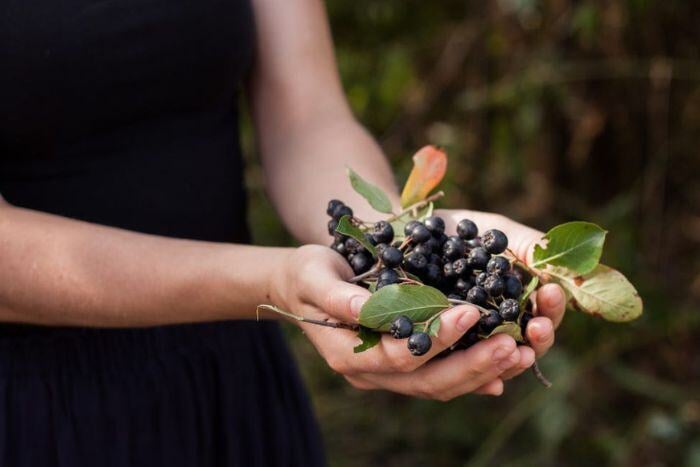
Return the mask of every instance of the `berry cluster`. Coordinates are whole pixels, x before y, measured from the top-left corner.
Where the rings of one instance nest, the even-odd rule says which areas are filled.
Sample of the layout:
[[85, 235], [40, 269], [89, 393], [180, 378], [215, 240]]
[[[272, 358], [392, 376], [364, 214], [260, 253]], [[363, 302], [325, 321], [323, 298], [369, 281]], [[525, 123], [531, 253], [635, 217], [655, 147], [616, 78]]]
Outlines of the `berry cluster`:
[[[331, 248], [346, 258], [355, 273], [375, 291], [392, 284], [407, 282], [419, 282], [440, 289], [453, 304], [468, 302], [479, 306], [482, 313], [479, 323], [462, 337], [456, 347], [469, 347], [505, 322], [518, 322], [523, 330], [532, 315], [530, 310], [521, 310], [519, 300], [523, 291], [524, 272], [514, 267], [507, 257], [500, 255], [507, 250], [508, 239], [502, 231], [495, 229], [489, 230], [480, 235], [477, 225], [469, 219], [459, 221], [454, 237], [445, 234], [445, 221], [437, 216], [426, 217], [423, 221], [413, 220], [405, 224], [403, 240], [396, 240], [393, 226], [385, 220], [368, 226], [364, 234], [367, 241], [374, 246], [376, 257], [355, 239], [336, 232], [339, 220], [344, 216], [353, 216], [352, 209], [339, 200], [330, 200], [326, 213], [332, 217], [328, 224], [328, 231], [334, 238]], [[408, 347], [413, 355], [422, 355], [428, 352], [431, 346], [430, 336], [424, 332], [414, 332], [414, 325], [407, 316], [400, 316], [391, 325], [390, 333], [396, 338], [408, 338]]]

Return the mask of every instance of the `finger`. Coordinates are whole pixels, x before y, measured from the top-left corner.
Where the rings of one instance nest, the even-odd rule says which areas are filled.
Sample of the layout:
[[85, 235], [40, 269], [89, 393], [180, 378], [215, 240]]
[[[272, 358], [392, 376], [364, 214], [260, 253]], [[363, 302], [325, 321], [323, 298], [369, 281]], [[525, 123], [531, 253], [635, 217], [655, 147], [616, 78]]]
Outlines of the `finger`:
[[317, 308], [326, 314], [343, 322], [350, 323], [357, 322], [360, 310], [371, 294], [368, 290], [352, 283], [346, 282], [348, 265], [341, 257], [328, 248], [318, 247], [323, 248], [324, 252], [315, 252], [317, 256], [300, 266], [299, 279], [303, 283], [299, 285], [300, 291], [300, 298], [305, 302]]
[[462, 394], [471, 392], [496, 378], [519, 361], [520, 357], [515, 341], [509, 336], [500, 334], [486, 340], [482, 341], [468, 349], [456, 351], [443, 359], [431, 362], [411, 373], [384, 375], [363, 375], [375, 384], [386, 389], [401, 393], [429, 399], [448, 400]]
[[517, 365], [516, 365], [502, 374], [500, 378], [504, 381], [511, 379], [519, 375], [533, 365], [535, 360], [535, 352], [531, 347], [527, 346], [519, 346], [520, 356], [520, 360]]
[[473, 392], [476, 394], [483, 395], [498, 396], [502, 395], [504, 391], [504, 383], [501, 378], [497, 378], [492, 381], [478, 388]]
[[553, 345], [555, 337], [554, 333], [554, 329], [551, 319], [544, 317], [536, 317], [531, 319], [527, 326], [526, 333], [529, 343], [536, 355], [538, 357], [546, 353], [549, 348]]
[[465, 333], [469, 329], [477, 323], [480, 317], [479, 309], [470, 305], [460, 305], [452, 308], [444, 312], [440, 317], [440, 328], [437, 336], [431, 338], [432, 342], [430, 350], [424, 356], [413, 356], [407, 348], [407, 340], [403, 339], [399, 340], [386, 336], [382, 338], [382, 345], [389, 361], [383, 369], [379, 369], [378, 373], [386, 373], [392, 370], [399, 372], [412, 372], [429, 361], [434, 357], [457, 342]]
[[535, 299], [537, 307], [537, 315], [548, 317], [553, 323], [555, 328], [557, 328], [561, 322], [564, 316], [566, 301], [565, 295], [561, 287], [556, 284], [546, 284], [537, 291]]

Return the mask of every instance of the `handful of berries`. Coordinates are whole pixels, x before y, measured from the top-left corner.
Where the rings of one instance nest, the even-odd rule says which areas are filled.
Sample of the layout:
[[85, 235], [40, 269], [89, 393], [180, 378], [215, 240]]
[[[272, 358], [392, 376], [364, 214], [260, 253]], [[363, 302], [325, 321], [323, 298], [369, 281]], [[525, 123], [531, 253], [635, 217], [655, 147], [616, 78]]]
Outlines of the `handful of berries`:
[[[363, 284], [374, 292], [393, 284], [425, 284], [436, 288], [446, 295], [451, 304], [471, 303], [480, 307], [482, 314], [478, 327], [473, 327], [454, 347], [467, 348], [479, 340], [481, 336], [487, 336], [503, 323], [517, 323], [524, 337], [526, 324], [533, 315], [527, 304], [521, 308], [520, 302], [523, 291], [523, 279], [528, 279], [525, 270], [513, 267], [512, 260], [502, 255], [508, 247], [508, 238], [502, 231], [495, 229], [489, 230], [480, 235], [477, 224], [467, 218], [457, 224], [456, 235], [448, 236], [445, 232], [445, 221], [439, 216], [429, 216], [422, 220], [412, 220], [405, 224], [402, 238], [396, 241], [393, 226], [388, 221], [380, 221], [371, 225], [363, 235], [367, 242], [374, 247], [374, 254], [354, 238], [336, 231], [342, 217], [347, 216], [351, 222], [361, 227], [362, 222], [354, 219], [352, 209], [339, 200], [331, 200], [326, 211], [331, 218], [328, 224], [328, 232], [334, 239], [331, 247], [348, 261], [356, 275], [351, 281]], [[399, 315], [390, 323], [389, 334], [398, 339], [408, 338], [408, 348], [413, 355], [419, 356], [428, 352], [431, 347], [431, 339], [427, 332], [414, 329], [414, 322], [407, 315]]]
[[[361, 343], [354, 348], [355, 353], [368, 350], [380, 341], [382, 333], [388, 333], [398, 339], [407, 339], [408, 352], [417, 356], [426, 354], [432, 346], [431, 336], [438, 335], [441, 314], [453, 305], [470, 303], [481, 311], [480, 321], [446, 352], [467, 348], [498, 333], [506, 333], [520, 343], [526, 343], [525, 329], [534, 312], [530, 296], [540, 285], [552, 282], [559, 284], [566, 292], [569, 307], [610, 321], [623, 322], [635, 319], [642, 314], [642, 301], [634, 287], [621, 273], [599, 262], [607, 232], [593, 223], [576, 221], [559, 225], [549, 230], [536, 247], [530, 265], [520, 261], [508, 248], [508, 238], [501, 230], [493, 229], [480, 233], [477, 225], [469, 219], [462, 219], [457, 226], [455, 235], [447, 235], [443, 218], [433, 215], [433, 205], [444, 193], [429, 194], [439, 183], [446, 172], [447, 159], [443, 150], [427, 145], [413, 156], [414, 167], [403, 189], [400, 212], [395, 213], [387, 195], [348, 168], [350, 184], [375, 210], [388, 216], [385, 220], [369, 223], [357, 218], [350, 207], [336, 198], [327, 204], [328, 232], [333, 238], [331, 248], [344, 257], [356, 274], [350, 281], [369, 289], [373, 294], [363, 306], [357, 323], [336, 323], [305, 318], [270, 305], [260, 305], [259, 309], [269, 310], [297, 320], [314, 324], [357, 331]], [[548, 385], [535, 363], [532, 368], [539, 380]]]

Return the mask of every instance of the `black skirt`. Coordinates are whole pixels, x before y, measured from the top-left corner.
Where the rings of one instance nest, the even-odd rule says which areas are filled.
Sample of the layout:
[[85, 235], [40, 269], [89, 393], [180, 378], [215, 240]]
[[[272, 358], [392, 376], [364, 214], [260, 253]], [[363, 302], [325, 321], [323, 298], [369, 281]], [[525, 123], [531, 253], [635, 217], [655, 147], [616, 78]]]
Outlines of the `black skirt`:
[[69, 467], [149, 466], [188, 467], [227, 466], [324, 466], [320, 436], [295, 365], [289, 354], [278, 326], [269, 322], [226, 322], [220, 323], [138, 329], [107, 330], [76, 328], [50, 328], [10, 325], [0, 326], [0, 465], [10, 467], [64, 466]]

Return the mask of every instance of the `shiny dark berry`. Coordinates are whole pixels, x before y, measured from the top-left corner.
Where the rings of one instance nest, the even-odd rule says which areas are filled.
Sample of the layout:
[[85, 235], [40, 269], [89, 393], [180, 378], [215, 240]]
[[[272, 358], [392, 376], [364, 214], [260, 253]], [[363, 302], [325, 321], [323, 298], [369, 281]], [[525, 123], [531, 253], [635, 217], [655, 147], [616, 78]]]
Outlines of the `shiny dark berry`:
[[405, 259], [405, 263], [407, 268], [410, 272], [417, 273], [423, 270], [427, 266], [428, 262], [426, 257], [421, 254], [414, 253], [409, 255]]
[[507, 248], [508, 244], [508, 240], [506, 235], [502, 231], [495, 229], [491, 229], [484, 233], [482, 237], [482, 243], [487, 252], [494, 254], [499, 254], [503, 252]]
[[336, 199], [331, 199], [333, 200], [330, 200], [327, 207], [326, 212], [327, 215], [332, 216], [335, 211], [335, 209], [345, 204], [341, 201]]
[[386, 267], [391, 268], [397, 267], [402, 264], [403, 258], [403, 254], [400, 249], [393, 247], [387, 247], [383, 250], [381, 258], [383, 263]]
[[354, 238], [348, 237], [345, 241], [345, 245], [347, 252], [352, 254], [359, 253], [363, 253], [367, 251], [362, 244]]
[[464, 278], [459, 278], [455, 283], [454, 285], [454, 289], [459, 292], [459, 294], [465, 297], [470, 289], [471, 289], [473, 284], [468, 280], [462, 279]]
[[449, 237], [444, 233], [439, 233], [441, 234], [434, 235], [433, 238], [434, 238], [436, 242], [436, 246], [435, 251], [437, 253], [441, 253], [444, 244], [448, 239]]
[[421, 275], [424, 282], [430, 285], [437, 285], [440, 281], [442, 277], [442, 269], [438, 264], [429, 263], [422, 272]]
[[431, 237], [430, 231], [422, 224], [420, 223], [415, 226], [411, 232], [411, 238], [414, 243], [422, 243], [428, 241]]
[[344, 242], [333, 242], [335, 243], [330, 247], [343, 256], [346, 256], [347, 252]]
[[412, 355], [417, 356], [421, 356], [425, 354], [431, 349], [432, 343], [430, 336], [424, 332], [418, 332], [414, 333], [409, 337], [407, 346]]
[[384, 268], [378, 273], [378, 280], [386, 282], [393, 284], [399, 282], [399, 275], [394, 269]]
[[454, 269], [454, 264], [450, 262], [445, 262], [443, 268], [443, 274], [446, 279], [456, 279], [457, 275]]
[[488, 334], [501, 324], [502, 320], [501, 316], [497, 310], [490, 310], [488, 314], [482, 315], [479, 321], [479, 328], [482, 333]]
[[461, 294], [456, 291], [454, 291], [446, 296], [450, 300], [458, 300], [463, 301], [464, 299], [465, 298]]
[[505, 257], [501, 256], [494, 256], [488, 261], [486, 270], [490, 274], [505, 275], [510, 269], [510, 262]]
[[445, 231], [445, 224], [444, 220], [440, 217], [436, 216], [431, 216], [425, 219], [424, 223], [427, 229], [434, 235], [442, 233]]
[[338, 226], [338, 220], [334, 219], [330, 219], [328, 222], [327, 226], [328, 230], [328, 234], [332, 236], [335, 235], [337, 226]]
[[442, 246], [440, 243], [438, 239], [433, 236], [425, 242], [420, 245], [425, 245], [431, 249], [431, 252], [437, 253], [441, 253], [442, 251]]
[[457, 228], [457, 232], [458, 236], [464, 240], [469, 240], [473, 239], [477, 236], [478, 232], [478, 228], [474, 222], [468, 219], [463, 219], [458, 223]]
[[462, 277], [467, 277], [471, 275], [471, 269], [468, 264], [466, 258], [460, 258], [453, 262], [453, 267], [456, 275]]
[[504, 283], [502, 278], [496, 275], [489, 275], [484, 282], [483, 286], [487, 293], [492, 297], [498, 297], [502, 295], [504, 290]]
[[432, 253], [432, 246], [428, 243], [430, 242], [427, 242], [419, 244], [414, 248], [413, 248], [412, 252], [422, 254], [427, 257], [429, 257]]
[[491, 255], [487, 252], [484, 248], [478, 247], [473, 249], [472, 249], [467, 257], [467, 261], [469, 265], [472, 269], [481, 271], [485, 270]]
[[361, 274], [368, 271], [372, 267], [372, 262], [369, 255], [361, 252], [355, 254], [350, 262], [352, 268], [355, 274]]
[[481, 286], [483, 286], [488, 276], [489, 275], [485, 272], [480, 272], [475, 278], [475, 284]]
[[365, 233], [364, 236], [367, 242], [372, 245], [376, 247], [377, 243], [373, 236], [371, 234], [367, 233]]
[[481, 247], [482, 245], [480, 237], [478, 237], [467, 241], [466, 240], [466, 244], [469, 249], [478, 248], [476, 247]]
[[506, 298], [518, 299], [523, 292], [523, 288], [522, 284], [517, 276], [510, 274], [508, 274], [503, 277], [504, 283], [504, 289], [503, 296]]
[[371, 234], [377, 243], [389, 243], [393, 240], [394, 236], [394, 232], [393, 228], [391, 224], [385, 221], [380, 221], [375, 223]]
[[468, 290], [467, 297], [467, 301], [474, 304], [482, 306], [486, 304], [488, 298], [488, 294], [484, 288], [480, 286], [475, 286]]
[[388, 245], [384, 243], [380, 243], [375, 246], [375, 250], [377, 254], [377, 257], [381, 258], [381, 256], [384, 250], [385, 249], [389, 246]]
[[444, 256], [452, 260], [455, 260], [464, 256], [466, 252], [466, 246], [463, 240], [458, 237], [451, 237], [443, 244], [443, 252]]
[[432, 253], [428, 258], [429, 263], [437, 265], [441, 270], [444, 263], [440, 255], [438, 255], [434, 253]]
[[345, 205], [339, 205], [334, 210], [332, 215], [333, 219], [339, 220], [344, 216], [348, 216], [352, 217], [353, 215], [353, 210], [349, 207]]
[[375, 290], [379, 290], [384, 287], [391, 285], [395, 284], [394, 283], [386, 281], [378, 280], [376, 284], [376, 286]]
[[413, 230], [416, 226], [420, 224], [420, 222], [416, 220], [410, 220], [404, 227], [404, 236], [406, 237], [410, 236]]
[[478, 327], [474, 326], [467, 331], [458, 341], [460, 347], [464, 348], [468, 348], [475, 344], [479, 342], [480, 340], [478, 333]]
[[500, 303], [499, 308], [499, 312], [501, 316], [504, 321], [515, 321], [519, 314], [520, 310], [518, 301], [513, 299], [505, 299]]
[[398, 339], [402, 339], [407, 338], [412, 335], [413, 331], [413, 323], [411, 319], [406, 316], [402, 315], [394, 319], [390, 325], [389, 332], [394, 338]]

